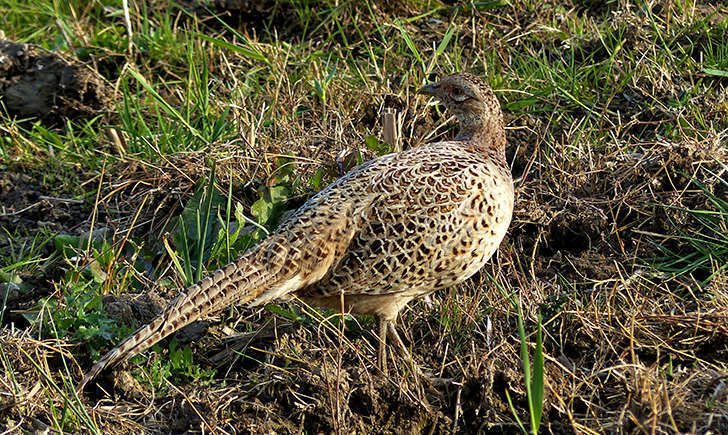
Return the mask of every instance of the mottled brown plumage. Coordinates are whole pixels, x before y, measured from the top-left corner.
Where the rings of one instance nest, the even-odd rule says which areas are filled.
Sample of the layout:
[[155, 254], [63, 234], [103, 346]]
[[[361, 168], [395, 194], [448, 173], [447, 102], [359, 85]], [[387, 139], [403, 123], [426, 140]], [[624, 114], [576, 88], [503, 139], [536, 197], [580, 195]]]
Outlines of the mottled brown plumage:
[[437, 97], [460, 122], [460, 132], [454, 140], [436, 143], [378, 158], [365, 163], [330, 185], [305, 203], [273, 233], [238, 259], [187, 289], [154, 320], [141, 328], [98, 361], [82, 380], [79, 390], [105, 368], [119, 363], [144, 350], [171, 333], [207, 314], [233, 304], [259, 305], [273, 300], [297, 297], [309, 304], [377, 316], [380, 320], [379, 363], [385, 368], [384, 343], [388, 334], [403, 354], [408, 356], [393, 326], [398, 313], [410, 300], [463, 281], [478, 271], [497, 249], [510, 223], [514, 200], [511, 174], [505, 160], [505, 134], [500, 106], [491, 89], [476, 76], [457, 72], [421, 89], [420, 93]]

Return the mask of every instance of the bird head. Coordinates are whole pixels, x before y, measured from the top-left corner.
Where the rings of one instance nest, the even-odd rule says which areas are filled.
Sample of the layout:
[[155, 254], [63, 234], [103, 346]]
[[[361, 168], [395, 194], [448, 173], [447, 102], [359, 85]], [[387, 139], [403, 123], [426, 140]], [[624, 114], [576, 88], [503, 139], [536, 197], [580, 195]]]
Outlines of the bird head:
[[486, 82], [471, 74], [462, 72], [448, 75], [444, 77], [438, 82], [427, 85], [418, 90], [418, 93], [435, 97], [461, 122], [468, 123], [488, 117], [501, 117], [500, 106], [493, 92]]

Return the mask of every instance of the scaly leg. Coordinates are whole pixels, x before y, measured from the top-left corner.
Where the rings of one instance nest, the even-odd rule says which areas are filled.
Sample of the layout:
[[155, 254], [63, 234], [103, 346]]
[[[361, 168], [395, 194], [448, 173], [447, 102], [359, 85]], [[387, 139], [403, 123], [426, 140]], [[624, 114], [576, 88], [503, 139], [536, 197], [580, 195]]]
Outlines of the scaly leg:
[[421, 377], [425, 377], [422, 371], [415, 361], [412, 358], [410, 353], [402, 341], [394, 326], [393, 322], [386, 322], [386, 334], [389, 338], [393, 345], [397, 350], [408, 365], [410, 367], [414, 369], [416, 374]]
[[453, 382], [453, 378], [441, 378], [426, 374], [422, 370], [412, 357], [406, 346], [405, 346], [396, 330], [395, 325], [391, 322], [387, 322], [387, 334], [394, 347], [396, 347], [401, 356], [405, 361], [414, 371], [418, 379], [424, 379], [434, 385], [447, 385]]
[[378, 355], [378, 364], [381, 371], [386, 375], [387, 375], [386, 345], [387, 332], [388, 328], [387, 326], [390, 322], [380, 316], [379, 319], [379, 327], [378, 336], [379, 340]]
[[397, 349], [400, 355], [405, 361], [405, 362], [414, 372], [413, 378], [419, 397], [418, 399], [420, 402], [428, 412], [432, 412], [432, 408], [427, 399], [421, 379], [430, 380], [431, 378], [425, 375], [417, 364], [412, 358], [410, 353], [402, 341], [398, 333], [397, 332], [393, 322], [387, 322], [386, 327], [388, 337], [389, 336], [391, 344]]

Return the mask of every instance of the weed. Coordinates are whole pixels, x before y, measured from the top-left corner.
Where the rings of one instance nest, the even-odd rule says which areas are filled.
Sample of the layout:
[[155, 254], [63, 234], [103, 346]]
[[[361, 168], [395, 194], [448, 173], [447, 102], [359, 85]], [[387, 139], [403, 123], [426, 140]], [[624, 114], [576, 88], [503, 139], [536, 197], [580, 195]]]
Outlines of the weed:
[[[106, 77], [115, 107], [105, 116], [50, 126], [34, 118], [19, 118], [0, 104], [0, 278], [6, 282], [0, 340], [1, 383], [8, 403], [0, 411], [6, 430], [124, 433], [201, 431], [189, 408], [202, 409], [209, 432], [418, 432], [539, 430], [546, 432], [726, 433], [724, 375], [726, 371], [726, 253], [725, 154], [728, 9], [717, 1], [693, 0], [620, 2], [511, 0], [453, 3], [437, 1], [261, 1], [239, 10], [230, 2], [0, 0], [0, 27], [5, 38], [32, 43], [83, 61]], [[465, 285], [431, 295], [433, 310], [423, 301], [402, 312], [398, 325], [422, 366], [455, 381], [426, 394], [434, 413], [426, 412], [407, 375], [393, 369], [386, 377], [374, 368], [374, 341], [343, 324], [357, 319], [287, 303], [258, 311], [232, 307], [217, 326], [224, 335], [243, 330], [245, 355], [214, 374], [193, 363], [197, 351], [173, 343], [163, 358], [136, 357], [152, 395], [141, 408], [124, 391], [74, 398], [70, 386], [89, 362], [128, 332], [104, 312], [101, 295], [156, 292], [171, 299], [178, 288], [229, 262], [273, 230], [287, 212], [337, 177], [336, 156], [351, 155], [354, 164], [391, 151], [454, 138], [454, 124], [441, 109], [423, 102], [413, 92], [435, 75], [464, 70], [487, 78], [502, 103], [517, 194], [514, 217], [506, 241], [483, 272]], [[538, 330], [527, 332], [540, 306], [545, 319], [543, 354], [553, 357], [541, 381]], [[388, 109], [396, 109], [400, 141], [387, 145], [380, 135]], [[123, 244], [78, 236], [100, 224], [124, 235]], [[112, 129], [124, 149], [106, 139]], [[75, 208], [51, 198], [73, 198]], [[508, 292], [485, 291], [495, 282]], [[100, 406], [84, 408], [81, 402], [97, 400]]]
[[519, 305], [518, 316], [518, 326], [521, 350], [520, 352], [522, 367], [527, 394], [527, 398], [530, 420], [529, 419], [530, 431], [527, 431], [522, 423], [507, 391], [506, 394], [511, 411], [516, 419], [519, 426], [524, 433], [537, 434], [540, 428], [543, 411], [544, 402], [544, 363], [542, 333], [541, 317], [539, 313], [536, 334], [536, 347], [533, 355], [534, 361], [531, 367], [526, 334], [524, 326], [523, 317]]

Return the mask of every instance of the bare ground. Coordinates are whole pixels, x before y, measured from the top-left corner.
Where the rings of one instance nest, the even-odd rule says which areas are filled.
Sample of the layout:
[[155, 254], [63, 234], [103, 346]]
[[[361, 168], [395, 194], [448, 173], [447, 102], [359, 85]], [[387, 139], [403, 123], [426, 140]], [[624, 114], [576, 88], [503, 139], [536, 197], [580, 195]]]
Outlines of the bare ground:
[[[717, 177], [728, 160], [725, 134], [718, 129], [705, 138], [666, 139], [659, 134], [659, 124], [670, 116], [639, 104], [659, 91], [669, 94], [681, 86], [678, 80], [663, 83], [664, 90], [637, 79], [631, 93], [615, 97], [605, 121], [617, 126], [617, 140], [594, 148], [579, 146], [567, 124], [556, 138], [547, 128], [549, 114], [509, 118], [509, 157], [518, 180], [516, 209], [511, 229], [497, 256], [467, 284], [411, 305], [397, 323], [418, 362], [438, 376], [453, 380], [444, 386], [419, 383], [397, 359], [387, 375], [375, 368], [374, 321], [366, 317], [339, 322], [322, 321], [324, 313], [296, 304], [282, 306], [295, 320], [268, 309], [253, 312], [239, 306], [175, 334], [175, 339], [191, 346], [195, 364], [217, 370], [212, 380], [191, 382], [171, 380], [158, 389], [137, 381], [144, 378], [137, 363], [107, 374], [80, 399], [104, 433], [205, 431], [209, 432], [518, 433], [505, 393], [509, 393], [523, 420], [527, 409], [514, 311], [495, 286], [517, 291], [531, 325], [539, 308], [544, 317], [546, 365], [545, 431], [556, 433], [728, 433], [728, 277], [723, 271], [703, 286], [704, 272], [673, 278], [657, 273], [649, 261], [660, 254], [655, 242], [681, 253], [690, 247], [679, 235], [704, 231], [685, 209], [712, 209], [696, 179], [717, 197], [728, 197], [728, 190]], [[109, 168], [105, 174], [80, 174], [80, 185], [101, 186], [96, 218], [119, 241], [127, 229], [150, 246], [158, 246], [207, 170], [206, 155], [224, 156], [217, 169], [221, 192], [232, 179], [235, 199], [250, 207], [256, 187], [269, 181], [279, 153], [293, 151], [305, 180], [320, 166], [335, 175], [335, 157], [343, 146], [361, 138], [349, 132], [330, 141], [332, 127], [314, 118], [309, 126], [316, 132], [299, 141], [297, 127], [270, 132], [265, 153], [226, 143], [204, 152], [180, 153], [154, 165], [128, 158]], [[55, 285], [66, 269], [56, 260], [38, 275], [22, 277], [31, 289], [9, 293], [0, 341], [7, 373], [14, 373], [12, 382], [5, 377], [0, 412], [5, 430], [41, 430], [63, 413], [48, 406], [64, 402], [36, 362], [58, 377], [65, 361], [76, 381], [93, 360], [82, 345], [54, 339], [40, 339], [21, 314], [47, 294], [61, 300], [63, 289]], [[40, 174], [18, 167], [0, 175], [0, 198], [4, 207], [0, 225], [32, 235], [42, 229], [79, 235], [91, 229], [91, 207], [60, 200], [65, 189], [42, 184]], [[106, 312], [121, 323], [139, 326], [176, 294], [177, 286], [158, 285], [150, 274], [137, 274], [145, 294], [111, 292], [103, 299]], [[379, 128], [378, 104], [354, 108], [354, 126]], [[704, 113], [726, 113], [724, 94], [697, 95], [695, 103]], [[423, 118], [406, 117], [404, 122], [417, 137], [443, 120], [434, 111]], [[391, 95], [376, 95], [376, 101], [399, 108], [409, 102]], [[162, 256], [149, 269], [175, 279]], [[531, 17], [516, 15], [502, 25], [527, 23]], [[287, 205], [295, 208], [310, 192], [302, 192]], [[0, 237], [0, 251], [10, 252], [9, 241]], [[599, 15], [601, 8], [586, 6], [583, 13]], [[639, 34], [642, 24], [628, 28]]]

